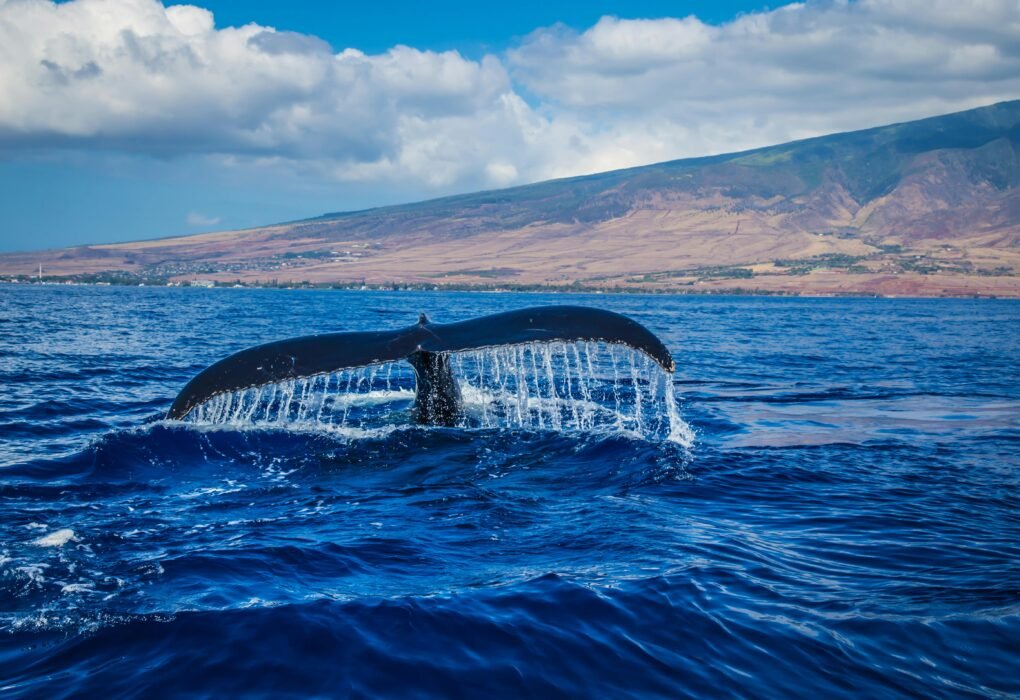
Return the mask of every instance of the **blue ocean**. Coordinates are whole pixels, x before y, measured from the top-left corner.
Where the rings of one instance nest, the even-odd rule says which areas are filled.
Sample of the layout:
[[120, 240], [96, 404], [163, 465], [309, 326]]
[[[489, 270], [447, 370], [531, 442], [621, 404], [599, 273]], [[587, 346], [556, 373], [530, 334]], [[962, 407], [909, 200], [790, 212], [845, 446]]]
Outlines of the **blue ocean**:
[[[1008, 697], [1020, 694], [1020, 305], [1002, 300], [828, 299], [100, 287], [1, 285], [0, 290], [0, 695], [7, 697], [749, 697]], [[418, 427], [408, 417], [414, 377], [398, 365], [369, 368], [210, 403], [182, 422], [162, 419], [184, 383], [212, 362], [251, 345], [309, 333], [400, 328], [424, 312], [441, 323], [529, 306], [564, 303], [597, 306], [631, 316], [663, 339], [677, 362], [673, 376], [626, 353], [593, 345], [484, 351], [458, 359], [470, 419], [453, 428]]]

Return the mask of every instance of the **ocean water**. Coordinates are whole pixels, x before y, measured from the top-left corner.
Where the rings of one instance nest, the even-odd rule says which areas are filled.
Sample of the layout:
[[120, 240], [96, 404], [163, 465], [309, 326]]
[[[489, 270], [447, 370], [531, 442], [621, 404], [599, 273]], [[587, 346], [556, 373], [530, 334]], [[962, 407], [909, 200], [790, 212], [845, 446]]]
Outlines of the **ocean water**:
[[[1020, 303], [994, 300], [807, 299], [56, 287], [0, 285], [0, 695], [7, 697], [301, 696], [912, 697], [1009, 697], [1020, 692]], [[548, 409], [537, 383], [525, 399], [507, 374], [526, 354], [464, 370], [499, 379], [468, 391], [473, 418], [458, 428], [421, 428], [408, 424], [409, 378], [398, 369], [292, 390], [304, 407], [256, 414], [253, 396], [181, 423], [160, 419], [183, 384], [212, 361], [255, 343], [314, 332], [402, 327], [424, 310], [438, 323], [549, 302], [596, 305], [630, 315], [661, 336], [679, 365], [668, 390], [652, 366], [610, 372], [605, 348], [557, 349], [571, 395]]]

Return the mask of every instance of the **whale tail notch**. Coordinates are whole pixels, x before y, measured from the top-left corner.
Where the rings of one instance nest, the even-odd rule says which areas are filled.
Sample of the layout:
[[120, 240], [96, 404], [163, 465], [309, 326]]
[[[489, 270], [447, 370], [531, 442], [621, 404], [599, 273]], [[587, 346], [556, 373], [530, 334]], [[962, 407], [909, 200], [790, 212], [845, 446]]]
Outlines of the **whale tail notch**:
[[435, 324], [422, 313], [416, 325], [392, 331], [342, 332], [307, 336], [272, 342], [243, 350], [213, 364], [194, 377], [177, 396], [167, 414], [168, 419], [183, 419], [196, 407], [220, 394], [380, 363], [404, 360], [409, 362], [415, 371], [417, 387], [413, 415], [418, 424], [455, 426], [463, 412], [460, 389], [451, 370], [448, 353], [501, 346], [534, 343], [589, 341], [622, 344], [644, 353], [669, 373], [675, 370], [673, 358], [663, 343], [648, 329], [626, 316], [597, 308], [559, 305], [527, 308], [449, 324]]

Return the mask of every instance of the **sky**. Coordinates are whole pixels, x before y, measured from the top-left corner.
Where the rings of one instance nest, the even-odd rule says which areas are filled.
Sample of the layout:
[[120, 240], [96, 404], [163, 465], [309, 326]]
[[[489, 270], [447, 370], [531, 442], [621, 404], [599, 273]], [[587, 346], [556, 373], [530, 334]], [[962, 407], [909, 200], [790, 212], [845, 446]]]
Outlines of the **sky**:
[[1015, 0], [811, 0], [802, 3], [653, 1], [377, 2], [370, 3], [201, 0], [195, 5], [163, 4], [154, 0], [0, 0], [0, 252], [141, 239], [262, 225], [319, 215], [774, 144], [790, 140], [941, 114], [1020, 97], [1020, 4]]

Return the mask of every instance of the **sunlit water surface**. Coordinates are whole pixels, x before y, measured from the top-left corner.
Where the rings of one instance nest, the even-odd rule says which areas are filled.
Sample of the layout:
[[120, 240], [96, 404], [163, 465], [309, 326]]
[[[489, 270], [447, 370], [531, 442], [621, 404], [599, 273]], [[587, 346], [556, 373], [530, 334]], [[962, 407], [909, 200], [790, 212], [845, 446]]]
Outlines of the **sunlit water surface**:
[[[529, 695], [819, 697], [1002, 697], [1020, 693], [1020, 459], [1020, 304], [1001, 301], [800, 299], [40, 287], [0, 285], [0, 694], [11, 697], [105, 695]], [[364, 369], [266, 393], [236, 397], [178, 424], [159, 420], [184, 382], [211, 362], [257, 342], [316, 332], [393, 328], [412, 324], [422, 310], [440, 323], [547, 302], [595, 305], [631, 315], [663, 338], [678, 362], [672, 383], [605, 345], [550, 348], [551, 385], [541, 347], [458, 359], [469, 413], [462, 427], [418, 428], [407, 422], [414, 381], [406, 367]], [[519, 383], [513, 373], [537, 370]]]

